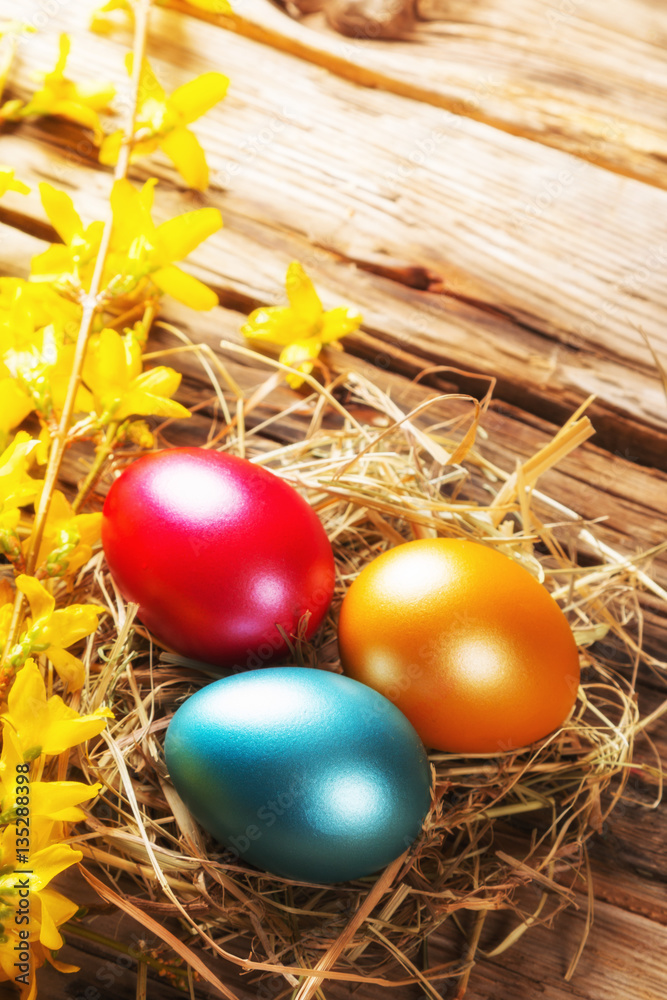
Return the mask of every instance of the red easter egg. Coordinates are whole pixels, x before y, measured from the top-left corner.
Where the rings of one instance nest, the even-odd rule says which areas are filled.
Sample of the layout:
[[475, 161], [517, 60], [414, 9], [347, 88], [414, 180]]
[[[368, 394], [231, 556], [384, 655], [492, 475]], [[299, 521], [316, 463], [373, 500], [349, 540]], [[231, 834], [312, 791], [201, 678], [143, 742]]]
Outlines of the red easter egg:
[[317, 516], [301, 495], [275, 474], [244, 459], [219, 452], [193, 447], [172, 449], [142, 456], [125, 469], [110, 489], [103, 508], [102, 541], [109, 567], [123, 598], [139, 604], [139, 618], [160, 641], [183, 655], [213, 664], [241, 669], [263, 665], [288, 649], [278, 627], [293, 635], [303, 614], [310, 613], [305, 637], [312, 637], [330, 605], [334, 584], [334, 563], [331, 545]]

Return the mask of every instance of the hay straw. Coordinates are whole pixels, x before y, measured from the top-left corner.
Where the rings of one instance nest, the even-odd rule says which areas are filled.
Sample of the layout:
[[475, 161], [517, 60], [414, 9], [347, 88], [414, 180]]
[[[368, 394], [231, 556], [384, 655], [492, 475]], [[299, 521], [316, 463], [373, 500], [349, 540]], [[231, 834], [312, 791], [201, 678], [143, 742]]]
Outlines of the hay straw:
[[[281, 384], [288, 367], [237, 345], [224, 343], [222, 358], [193, 344], [174, 327], [162, 325], [183, 342], [178, 349], [196, 353], [213, 385], [225, 426], [213, 432], [202, 423], [202, 444], [242, 454], [300, 488], [320, 516], [332, 542], [338, 567], [338, 582], [331, 613], [312, 645], [297, 642], [298, 661], [336, 671], [335, 620], [346, 588], [368, 559], [405, 539], [440, 535], [469, 538], [501, 549], [530, 570], [562, 602], [580, 642], [585, 675], [572, 716], [557, 733], [529, 748], [489, 755], [431, 754], [436, 794], [419, 842], [376, 878], [329, 886], [305, 885], [257, 871], [225, 851], [197, 827], [170, 784], [159, 746], [169, 719], [184, 697], [211, 680], [211, 673], [181, 657], [160, 653], [123, 610], [104, 570], [94, 560], [76, 587], [106, 601], [118, 627], [102, 637], [84, 709], [108, 697], [117, 715], [109, 737], [78, 762], [87, 779], [102, 781], [107, 819], [93, 815], [74, 841], [114, 879], [123, 876], [133, 891], [117, 892], [88, 871], [85, 876], [104, 900], [138, 919], [225, 996], [235, 996], [206, 965], [206, 952], [228, 959], [255, 982], [264, 975], [284, 977], [278, 993], [301, 1000], [325, 996], [327, 981], [364, 982], [389, 989], [413, 983], [437, 1000], [439, 981], [455, 978], [462, 999], [478, 953], [483, 953], [486, 914], [503, 909], [515, 914], [514, 926], [488, 955], [498, 955], [567, 907], [587, 902], [585, 929], [566, 975], [573, 973], [593, 917], [586, 843], [622, 798], [631, 766], [662, 788], [660, 765], [633, 764], [634, 742], [644, 729], [667, 711], [667, 702], [642, 720], [633, 689], [641, 652], [631, 633], [628, 596], [646, 589], [667, 598], [641, 564], [658, 550], [628, 557], [597, 538], [594, 525], [536, 488], [539, 478], [592, 434], [583, 406], [536, 455], [521, 463], [507, 455], [508, 473], [484, 456], [484, 421], [489, 395], [480, 403], [471, 396], [434, 394], [407, 411], [361, 373], [342, 371], [326, 385], [307, 375], [307, 395], [294, 399]], [[465, 913], [474, 921], [457, 960], [435, 965], [419, 962], [423, 943], [436, 930], [457, 942]], [[590, 644], [609, 633], [624, 645], [634, 666], [630, 680], [609, 667]], [[190, 933], [188, 945], [147, 915], [157, 887]], [[274, 370], [245, 396], [231, 369], [240, 362]], [[578, 566], [568, 551], [574, 540], [597, 554], [599, 566]], [[527, 910], [520, 894], [527, 884], [541, 889], [539, 903]], [[276, 446], [287, 420], [301, 432]], [[556, 524], [543, 520], [550, 511], [560, 518]], [[511, 832], [511, 850], [502, 845]]]

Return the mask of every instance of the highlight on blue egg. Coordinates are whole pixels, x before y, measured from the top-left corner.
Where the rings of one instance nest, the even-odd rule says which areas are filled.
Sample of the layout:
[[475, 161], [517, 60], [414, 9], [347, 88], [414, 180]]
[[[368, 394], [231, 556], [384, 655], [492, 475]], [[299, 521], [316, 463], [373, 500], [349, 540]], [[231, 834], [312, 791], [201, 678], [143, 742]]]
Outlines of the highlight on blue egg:
[[410, 722], [385, 696], [348, 677], [312, 668], [276, 667], [246, 672], [218, 680], [197, 692], [181, 705], [169, 724], [165, 744], [166, 761], [175, 788], [197, 821], [218, 840], [242, 859], [266, 871], [295, 880], [320, 883], [340, 882], [373, 874], [395, 859], [417, 838], [430, 804], [430, 769], [425, 749]]

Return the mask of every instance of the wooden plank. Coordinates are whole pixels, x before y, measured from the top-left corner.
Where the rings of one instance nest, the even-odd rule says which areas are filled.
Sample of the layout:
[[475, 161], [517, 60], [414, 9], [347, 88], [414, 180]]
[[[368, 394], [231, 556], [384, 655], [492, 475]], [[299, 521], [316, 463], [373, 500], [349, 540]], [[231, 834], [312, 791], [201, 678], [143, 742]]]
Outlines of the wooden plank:
[[[567, 335], [546, 320], [540, 323], [550, 334], [491, 306], [492, 293], [481, 306], [455, 298], [460, 293], [426, 293], [364, 270], [370, 255], [353, 257], [360, 266], [353, 265], [340, 244], [327, 249], [309, 250], [301, 234], [284, 229], [274, 219], [262, 224], [260, 205], [255, 219], [234, 213], [223, 198], [210, 198], [223, 208], [228, 228], [192, 256], [195, 272], [215, 287], [223, 302], [248, 311], [257, 304], [281, 301], [284, 270], [289, 259], [303, 259], [328, 302], [350, 301], [363, 310], [366, 330], [348, 341], [363, 356], [409, 371], [406, 348], [420, 368], [432, 362], [494, 374], [499, 380], [497, 396], [526, 409], [535, 410], [561, 422], [590, 392], [598, 395], [592, 411], [602, 444], [615, 451], [664, 467], [667, 463], [667, 427], [663, 390], [650, 358], [644, 359], [638, 342], [624, 345], [626, 355], [634, 348], [636, 360], [615, 356], [597, 344], [582, 346], [566, 343]], [[27, 180], [45, 176], [77, 185], [82, 212], [92, 219], [104, 211], [107, 177], [71, 162], [62, 170], [47, 152], [15, 135], [2, 140], [2, 156], [14, 163]], [[0, 217], [53, 239], [35, 195], [20, 201], [10, 198], [0, 209]], [[183, 207], [178, 194], [165, 190], [158, 195], [158, 217]], [[658, 323], [660, 302], [647, 304]], [[452, 377], [462, 388], [471, 389], [471, 381]]]
[[420, 0], [418, 14], [431, 23], [418, 25], [406, 40], [383, 44], [373, 40], [341, 38], [328, 28], [321, 13], [304, 18], [302, 23], [291, 22], [266, 0], [238, 0], [235, 17], [216, 17], [194, 10], [181, 0], [172, 0], [172, 6], [191, 15], [229, 26], [233, 30], [291, 53], [364, 86], [379, 88], [444, 109], [447, 115], [461, 115], [568, 152], [613, 171], [663, 187], [667, 186], [664, 163], [667, 147], [664, 131], [664, 106], [667, 81], [663, 50], [667, 21], [664, 9], [653, 0], [617, 0], [612, 4], [585, 4], [578, 0], [488, 0], [476, 5], [463, 0]]
[[[187, 38], [178, 37], [181, 21], [167, 11], [156, 16], [154, 47], [162, 55], [157, 64], [168, 88], [209, 67], [228, 69], [238, 90], [216, 113], [198, 127], [217, 176], [209, 201], [222, 207], [228, 229], [194, 256], [193, 269], [220, 292], [224, 306], [200, 317], [167, 303], [165, 314], [217, 350], [220, 337], [237, 340], [243, 310], [279, 298], [285, 262], [300, 256], [322, 285], [327, 304], [345, 300], [361, 306], [368, 317], [363, 333], [346, 343], [346, 353], [329, 357], [333, 366], [352, 365], [372, 373], [407, 407], [455, 383], [453, 374], [432, 375], [426, 387], [408, 381], [429, 360], [500, 374], [498, 401], [486, 417], [485, 455], [507, 469], [546, 440], [557, 420], [593, 387], [601, 394], [594, 420], [608, 423], [600, 438], [610, 451], [588, 444], [543, 481], [550, 494], [589, 517], [610, 514], [596, 532], [624, 552], [634, 553], [663, 539], [667, 475], [637, 466], [635, 459], [659, 458], [664, 435], [663, 397], [650, 356], [627, 320], [644, 324], [660, 350], [664, 350], [661, 242], [662, 193], [589, 167], [536, 217], [512, 236], [510, 215], [528, 168], [549, 178], [568, 158], [471, 121], [458, 166], [442, 155], [412, 173], [393, 202], [382, 187], [388, 171], [405, 164], [417, 141], [437, 125], [437, 108], [340, 84], [320, 71], [241, 37], [234, 40], [187, 20]], [[602, 838], [594, 843], [594, 873], [600, 894], [593, 934], [573, 984], [561, 979], [584, 927], [581, 911], [526, 935], [517, 949], [476, 968], [468, 1000], [562, 1000], [574, 998], [659, 1000], [667, 988], [661, 955], [665, 947], [663, 811], [648, 814], [631, 808], [616, 814]], [[91, 151], [81, 133], [57, 123], [39, 123], [2, 140], [1, 160], [13, 158], [29, 180], [51, 179], [72, 191], [91, 217], [103, 209], [109, 176], [90, 165]], [[54, 1000], [83, 996], [92, 985], [96, 1000], [123, 1000], [136, 994], [132, 969], [108, 986], [97, 975], [114, 952], [70, 935], [63, 959], [82, 963], [82, 972], [72, 979], [44, 970], [41, 991]], [[118, 75], [122, 49], [117, 40], [92, 40], [81, 35], [73, 66], [80, 73]], [[38, 235], [52, 238], [35, 197], [3, 200], [4, 220]], [[0, 253], [10, 273], [41, 245], [32, 235], [2, 227]], [[156, 171], [166, 182], [157, 207], [163, 218], [200, 202], [183, 194], [172, 170], [157, 158]], [[27, 73], [54, 52], [54, 37], [46, 35], [23, 47], [17, 88], [25, 90]], [[180, 398], [191, 404], [211, 395], [195, 359], [183, 356], [175, 364], [187, 373]], [[646, 599], [648, 640], [664, 655], [667, 630], [664, 604]], [[213, 412], [212, 405], [190, 423], [169, 427], [167, 437], [177, 443], [200, 435]], [[431, 963], [462, 945], [452, 928], [432, 941]], [[256, 368], [231, 362], [243, 387], [259, 383], [265, 375]], [[299, 122], [278, 119], [283, 93], [299, 103]], [[588, 301], [597, 301], [599, 330], [576, 331], [573, 324], [586, 321]], [[80, 20], [80, 12], [62, 9], [49, 24], [54, 31]], [[116, 933], [118, 916], [102, 911], [88, 925]], [[424, 291], [403, 281], [431, 281], [430, 271], [443, 278], [444, 291]], [[254, 417], [258, 420], [291, 396], [283, 388]], [[148, 996], [176, 996], [163, 980], [150, 980]], [[352, 996], [350, 986], [325, 986], [328, 1000]], [[364, 985], [353, 995], [361, 1000], [378, 1000], [378, 990]], [[299, 431], [295, 422], [285, 421], [277, 431], [286, 440]], [[641, 686], [640, 697], [658, 699], [660, 683]], [[665, 556], [652, 568], [658, 580], [667, 580]], [[413, 988], [390, 991], [399, 1000], [413, 1000]], [[408, 142], [399, 156], [393, 146], [401, 129]], [[73, 480], [81, 471], [73, 454], [66, 469]], [[174, 344], [165, 333], [156, 330], [154, 346]], [[241, 997], [263, 995], [247, 984], [238, 990]], [[367, 362], [378, 361], [396, 370], [381, 374]], [[441, 994], [451, 1000], [455, 989], [445, 981]], [[196, 994], [204, 1000], [211, 992], [197, 983]], [[75, 153], [53, 156], [72, 142]], [[648, 247], [653, 265], [637, 255]], [[489, 921], [490, 940], [501, 925]]]
[[[661, 384], [640, 327], [660, 354], [666, 350], [667, 338], [662, 317], [667, 299], [667, 253], [662, 226], [667, 194], [561, 154], [470, 120], [464, 134], [442, 125], [456, 155], [449, 155], [447, 143], [414, 171], [407, 158], [424, 136], [441, 127], [439, 110], [391, 94], [363, 91], [287, 55], [189, 20], [187, 35], [179, 35], [177, 14], [164, 10], [154, 21], [154, 61], [168, 89], [199, 70], [222, 66], [234, 81], [228, 100], [197, 126], [211, 161], [213, 184], [206, 201], [221, 207], [228, 227], [192, 257], [230, 304], [270, 302], [280, 296], [285, 265], [293, 256], [303, 259], [331, 302], [346, 298], [364, 310], [367, 330], [396, 364], [404, 344], [425, 363], [433, 360], [495, 373], [500, 381], [498, 396], [559, 421], [592, 391], [599, 398], [594, 411], [603, 445], [647, 462], [667, 466], [667, 413]], [[108, 178], [85, 167], [92, 150], [80, 138], [82, 153], [54, 159], [54, 147], [75, 146], [73, 131], [55, 123], [24, 127], [2, 141], [3, 155], [29, 180], [48, 177], [77, 188], [83, 211], [92, 216], [102, 211]], [[123, 47], [118, 41], [81, 36], [73, 51], [72, 74], [121, 77]], [[24, 94], [29, 73], [52, 58], [54, 37], [34, 36], [23, 44], [16, 87]], [[43, 215], [35, 197], [10, 196], [3, 200], [3, 210], [26, 216], [22, 225], [43, 230]], [[137, 177], [153, 173], [178, 186], [172, 169], [159, 157], [137, 167]], [[69, 28], [77, 36], [78, 12], [64, 4], [53, 18], [52, 28]], [[158, 196], [158, 214], [183, 208], [182, 194], [166, 189]], [[554, 180], [562, 188], [533, 216], [544, 183]], [[428, 285], [432, 291], [407, 286], [405, 263]], [[350, 341], [364, 350], [364, 335]], [[569, 170], [571, 184], [557, 181]], [[405, 180], [396, 173], [409, 164]]]
[[[596, 907], [594, 927], [572, 982], [565, 981], [563, 977], [584, 931], [584, 913], [573, 911], [553, 929], [542, 927], [533, 929], [522, 937], [519, 945], [495, 959], [479, 962], [471, 978], [466, 1000], [504, 1000], [510, 998], [538, 997], [542, 1000], [617, 1000], [628, 997], [644, 1000], [662, 1000], [667, 984], [662, 956], [667, 943], [667, 928], [640, 917], [624, 913], [600, 901]], [[443, 953], [435, 945], [431, 950], [433, 959], [438, 961]], [[491, 918], [489, 931], [502, 922]], [[509, 922], [503, 922], [503, 929], [507, 930]], [[453, 990], [444, 995], [452, 998]]]

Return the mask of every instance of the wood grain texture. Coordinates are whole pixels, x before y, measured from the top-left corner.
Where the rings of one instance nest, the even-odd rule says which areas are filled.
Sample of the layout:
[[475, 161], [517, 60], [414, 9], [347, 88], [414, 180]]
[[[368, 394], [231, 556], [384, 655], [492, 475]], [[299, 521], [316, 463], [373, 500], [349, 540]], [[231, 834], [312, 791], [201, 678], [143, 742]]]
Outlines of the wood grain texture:
[[322, 13], [309, 16], [301, 23], [290, 22], [263, 0], [238, 0], [235, 17], [217, 17], [194, 11], [182, 0], [172, 0], [172, 6], [193, 16], [206, 18], [325, 68], [351, 81], [417, 100], [568, 152], [617, 173], [627, 174], [664, 188], [667, 184], [664, 166], [667, 144], [664, 129], [664, 98], [667, 76], [663, 52], [666, 36], [663, 13], [655, 0], [611, 0], [601, 5], [569, 0], [420, 0], [419, 15], [430, 23], [420, 25], [404, 40], [386, 46], [369, 39], [343, 39], [327, 26]]
[[[465, 118], [460, 126], [444, 121], [438, 109], [378, 91], [364, 91], [268, 47], [164, 10], [156, 12], [153, 36], [154, 63], [168, 91], [199, 69], [224, 68], [234, 80], [229, 98], [196, 126], [212, 166], [212, 185], [205, 202], [220, 207], [228, 227], [193, 255], [193, 262], [227, 302], [248, 307], [280, 298], [286, 262], [297, 257], [307, 265], [329, 301], [349, 300], [364, 312], [366, 333], [395, 361], [406, 344], [422, 364], [435, 360], [462, 368], [493, 371], [499, 380], [497, 397], [560, 421], [591, 392], [598, 396], [593, 412], [601, 442], [612, 451], [631, 453], [642, 462], [667, 467], [667, 407], [653, 357], [642, 337], [643, 330], [659, 354], [667, 351], [664, 315], [667, 291], [666, 193]], [[54, 122], [20, 128], [0, 143], [0, 157], [13, 162], [27, 181], [49, 177], [76, 190], [83, 214], [99, 218], [107, 192], [108, 174], [90, 169], [93, 149], [80, 132]], [[100, 39], [81, 34], [77, 8], [64, 5], [51, 27], [70, 29], [80, 44], [73, 47], [72, 74], [104, 74], [123, 85], [123, 36]], [[137, 167], [137, 176], [157, 175], [170, 185], [158, 194], [158, 216], [184, 208], [182, 191], [172, 169], [159, 156]], [[24, 94], [30, 73], [52, 59], [55, 37], [37, 35], [23, 42], [16, 91]], [[31, 197], [7, 196], [0, 211], [33, 231], [43, 230], [44, 217], [35, 192]], [[364, 334], [349, 341], [369, 356]], [[404, 283], [408, 280], [422, 279], [428, 290]]]
[[[228, 100], [195, 125], [212, 167], [212, 187], [204, 198], [186, 191], [168, 162], [158, 155], [134, 167], [135, 179], [158, 175], [157, 219], [208, 203], [221, 208], [227, 227], [193, 255], [189, 268], [218, 291], [221, 306], [198, 316], [166, 300], [164, 316], [218, 352], [221, 338], [239, 343], [242, 318], [254, 305], [282, 301], [284, 269], [291, 258], [303, 260], [329, 306], [348, 301], [364, 311], [364, 328], [327, 359], [334, 369], [350, 366], [372, 375], [406, 410], [436, 392], [461, 387], [480, 396], [487, 386], [477, 375], [496, 375], [499, 385], [478, 446], [490, 460], [508, 471], [536, 450], [590, 392], [598, 396], [590, 412], [599, 433], [539, 483], [547, 493], [586, 518], [605, 517], [596, 530], [604, 542], [633, 557], [664, 540], [667, 508], [667, 405], [653, 357], [641, 335], [642, 328], [661, 357], [666, 355], [667, 255], [664, 111], [667, 12], [653, 0], [610, 0], [605, 5], [556, 0], [421, 0], [422, 23], [410, 40], [388, 44], [337, 38], [316, 15], [299, 24], [264, 0], [238, 0], [231, 33], [167, 9], [153, 12], [151, 58], [167, 91], [199, 72], [221, 68], [233, 79]], [[590, 848], [597, 902], [592, 933], [573, 981], [563, 978], [585, 926], [585, 902], [554, 924], [525, 934], [518, 947], [476, 966], [466, 1000], [661, 1000], [667, 993], [663, 956], [667, 940], [665, 808], [649, 809], [656, 786], [634, 775], [630, 800], [617, 809]], [[45, 179], [68, 190], [89, 220], [104, 212], [111, 175], [97, 166], [89, 135], [63, 122], [45, 120], [10, 128], [0, 139], [0, 160], [33, 186]], [[80, 4], [50, 4], [43, 32], [22, 41], [11, 88], [20, 97], [32, 87], [31, 73], [53, 64], [60, 29], [73, 33], [70, 75], [112, 78], [126, 94], [122, 60], [130, 36], [123, 28], [102, 39], [85, 34]], [[44, 969], [40, 995], [51, 1000], [132, 1000], [136, 994], [136, 965], [125, 966], [113, 949], [70, 932], [61, 958], [82, 965], [72, 978]], [[0, 205], [0, 265], [7, 274], [25, 273], [26, 260], [54, 237], [34, 190], [31, 196], [7, 195]], [[185, 373], [179, 399], [203, 406], [193, 421], [168, 427], [163, 438], [172, 444], [200, 441], [216, 411], [212, 392], [196, 359], [185, 354], [171, 362]], [[667, 608], [656, 596], [642, 595], [646, 648], [660, 657], [667, 646]], [[84, 894], [92, 908], [84, 926], [125, 942], [143, 930]], [[336, 986], [325, 986], [326, 1000], [417, 1000], [419, 989]], [[276, 999], [285, 983], [270, 981], [265, 993], [233, 969], [212, 960], [213, 968], [244, 998]], [[463, 939], [452, 925], [430, 941], [429, 964], [459, 953]], [[647, 713], [664, 698], [664, 678], [644, 671], [639, 686], [640, 707]], [[224, 358], [244, 390], [261, 383], [267, 370]], [[288, 419], [259, 439], [264, 448], [295, 438], [299, 426]], [[174, 984], [149, 972], [148, 1000], [182, 997]], [[489, 919], [482, 945], [488, 950], [512, 924], [511, 913]], [[293, 397], [283, 388], [253, 414], [252, 427]], [[85, 472], [79, 454], [70, 454], [64, 477], [74, 484]], [[651, 733], [660, 756], [667, 759], [667, 728], [664, 719]], [[446, 370], [411, 382], [430, 363], [464, 368], [469, 378]], [[655, 580], [667, 585], [665, 552], [648, 567]], [[629, 669], [619, 649], [608, 643], [603, 652], [621, 671]], [[27, 0], [20, 15], [28, 20], [44, 9], [41, 0]], [[151, 348], [175, 346], [168, 332], [155, 329]], [[15, 4], [0, 0], [0, 17], [16, 16]], [[653, 760], [651, 746], [642, 740], [638, 759]], [[574, 546], [577, 525], [558, 530]], [[443, 980], [441, 997], [453, 1000], [455, 987]], [[596, 552], [583, 546], [581, 560], [596, 562]], [[445, 402], [435, 408], [432, 419], [448, 416]], [[197, 983], [197, 1000], [214, 995]]]

